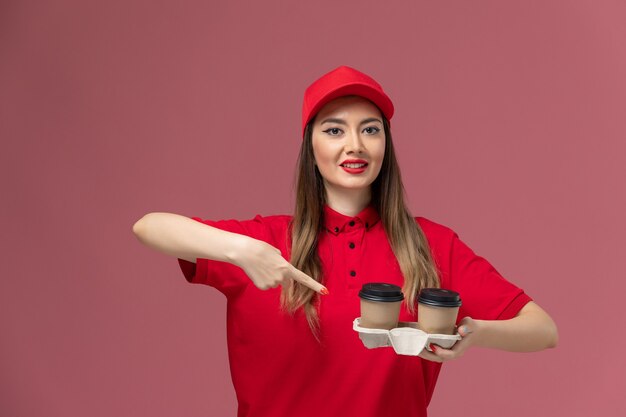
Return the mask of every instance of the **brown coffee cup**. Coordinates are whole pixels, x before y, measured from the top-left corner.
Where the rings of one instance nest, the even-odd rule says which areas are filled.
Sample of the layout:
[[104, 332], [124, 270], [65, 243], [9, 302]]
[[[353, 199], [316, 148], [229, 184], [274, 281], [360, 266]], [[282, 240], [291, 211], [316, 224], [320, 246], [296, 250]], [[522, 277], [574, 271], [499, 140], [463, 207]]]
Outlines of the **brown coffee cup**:
[[429, 334], [444, 334], [451, 335], [455, 334], [455, 326], [459, 308], [462, 304], [459, 293], [450, 290], [435, 288], [426, 288], [421, 290], [418, 299], [418, 320], [419, 328]]
[[363, 285], [359, 295], [361, 299], [361, 310], [360, 327], [378, 329], [385, 329], [389, 330], [397, 327], [401, 304], [404, 297], [400, 287], [392, 284], [384, 283], [368, 283]]

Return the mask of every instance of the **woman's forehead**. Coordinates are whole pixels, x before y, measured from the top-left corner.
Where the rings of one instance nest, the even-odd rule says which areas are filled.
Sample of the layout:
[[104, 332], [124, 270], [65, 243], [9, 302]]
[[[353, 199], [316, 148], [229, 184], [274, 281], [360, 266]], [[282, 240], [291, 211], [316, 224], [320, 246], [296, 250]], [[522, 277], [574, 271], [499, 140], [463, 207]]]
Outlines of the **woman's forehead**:
[[382, 119], [381, 112], [376, 105], [362, 97], [353, 95], [351, 96], [343, 96], [335, 99], [327, 103], [318, 113], [316, 119], [320, 121], [320, 117], [328, 116], [341, 113], [356, 111], [380, 118]]

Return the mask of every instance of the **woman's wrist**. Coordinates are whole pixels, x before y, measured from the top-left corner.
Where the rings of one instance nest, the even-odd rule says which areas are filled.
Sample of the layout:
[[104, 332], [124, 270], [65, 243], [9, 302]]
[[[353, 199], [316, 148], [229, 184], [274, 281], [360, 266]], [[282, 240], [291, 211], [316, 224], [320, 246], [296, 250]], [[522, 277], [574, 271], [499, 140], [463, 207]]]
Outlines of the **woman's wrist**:
[[233, 233], [226, 243], [225, 252], [226, 262], [230, 263], [237, 266], [241, 267], [245, 259], [245, 254], [251, 250], [251, 244], [256, 240], [247, 236]]
[[474, 326], [472, 341], [473, 345], [478, 347], [508, 350], [516, 350], [512, 347], [515, 345], [515, 331], [511, 328], [516, 324], [510, 320], [473, 320]]
[[489, 332], [490, 321], [484, 320], [479, 320], [473, 319], [473, 329], [470, 330], [472, 334], [472, 345], [474, 346], [485, 347], [485, 340], [486, 336]]

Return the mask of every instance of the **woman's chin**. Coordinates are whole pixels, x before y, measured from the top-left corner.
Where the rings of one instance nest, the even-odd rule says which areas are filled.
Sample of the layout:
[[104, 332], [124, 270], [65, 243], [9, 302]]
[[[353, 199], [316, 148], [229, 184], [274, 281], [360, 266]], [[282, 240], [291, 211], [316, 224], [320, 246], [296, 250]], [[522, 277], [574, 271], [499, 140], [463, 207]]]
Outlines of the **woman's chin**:
[[333, 191], [351, 193], [351, 194], [361, 192], [370, 192], [371, 188], [371, 182], [362, 182], [360, 183], [354, 182], [347, 183], [333, 184], [330, 187]]

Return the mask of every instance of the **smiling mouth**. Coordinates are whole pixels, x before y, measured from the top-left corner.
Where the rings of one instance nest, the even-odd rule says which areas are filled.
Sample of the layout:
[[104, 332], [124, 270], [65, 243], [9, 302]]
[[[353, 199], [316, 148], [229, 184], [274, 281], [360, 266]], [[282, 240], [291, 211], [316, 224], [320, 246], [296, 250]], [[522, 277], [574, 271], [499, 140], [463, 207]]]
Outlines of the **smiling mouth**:
[[354, 169], [363, 168], [369, 164], [365, 163], [344, 163], [346, 164], [341, 164], [342, 167]]

